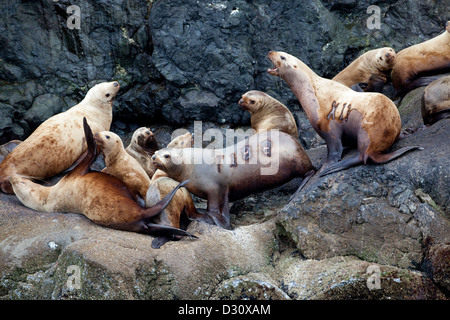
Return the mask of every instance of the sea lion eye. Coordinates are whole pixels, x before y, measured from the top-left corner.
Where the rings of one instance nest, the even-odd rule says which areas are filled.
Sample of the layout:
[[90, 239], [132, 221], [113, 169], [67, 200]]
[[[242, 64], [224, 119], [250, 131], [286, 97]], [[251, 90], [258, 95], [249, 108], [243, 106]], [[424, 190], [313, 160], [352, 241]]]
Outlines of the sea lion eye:
[[110, 138], [110, 136], [109, 135], [104, 136], [107, 137], [105, 138], [109, 140]]
[[281, 60], [286, 60], [286, 58], [284, 56], [280, 56]]
[[165, 154], [164, 156], [165, 158], [169, 158], [171, 156], [169, 154]]
[[150, 131], [147, 130], [146, 133], [148, 135], [150, 135]]
[[104, 96], [109, 97], [110, 95], [110, 93], [108, 93]]
[[255, 103], [255, 100], [250, 100], [250, 103], [253, 104]]

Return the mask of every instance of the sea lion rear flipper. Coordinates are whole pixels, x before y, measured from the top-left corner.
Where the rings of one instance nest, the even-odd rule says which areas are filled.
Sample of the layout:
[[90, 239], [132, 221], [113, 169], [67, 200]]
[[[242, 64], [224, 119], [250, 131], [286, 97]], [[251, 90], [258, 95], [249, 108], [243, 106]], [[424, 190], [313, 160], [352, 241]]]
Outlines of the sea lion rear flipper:
[[84, 157], [80, 157], [76, 162], [78, 162], [75, 167], [69, 174], [83, 175], [89, 172], [91, 165], [97, 156], [97, 145], [93, 137], [92, 131], [85, 117], [83, 117], [83, 125], [87, 147], [87, 153], [86, 151], [83, 153]]
[[163, 199], [153, 206], [146, 209], [142, 215], [142, 219], [148, 219], [153, 217], [161, 212], [167, 207], [177, 191], [177, 190], [185, 185], [189, 182], [189, 180], [185, 180], [177, 185], [171, 192], [166, 195]]
[[315, 169], [311, 169], [305, 174], [302, 181], [300, 185], [296, 191], [291, 197], [288, 202], [289, 203], [297, 196], [310, 179], [316, 172], [316, 170]]
[[181, 237], [186, 236], [193, 238], [197, 238], [197, 237], [183, 230], [167, 226], [156, 224], [151, 223], [147, 223], [141, 233], [145, 233], [155, 237], [155, 238], [152, 242], [152, 248], [159, 248], [165, 243], [172, 240], [179, 240]]

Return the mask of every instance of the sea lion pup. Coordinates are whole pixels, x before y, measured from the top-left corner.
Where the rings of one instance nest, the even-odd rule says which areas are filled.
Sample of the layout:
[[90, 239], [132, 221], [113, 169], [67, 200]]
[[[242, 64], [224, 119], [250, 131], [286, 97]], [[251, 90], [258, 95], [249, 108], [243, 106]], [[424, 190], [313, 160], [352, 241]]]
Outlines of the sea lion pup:
[[[392, 48], [388, 47], [373, 49], [361, 55], [334, 77], [331, 79], [349, 87], [359, 83], [370, 83], [369, 79], [373, 75], [377, 75], [384, 78], [386, 82], [387, 77], [392, 69], [396, 58], [396, 53]], [[368, 89], [363, 91], [369, 91], [372, 86]]]
[[112, 175], [123, 181], [133, 193], [138, 195], [143, 199], [145, 199], [147, 191], [150, 185], [150, 178], [139, 162], [125, 150], [121, 138], [115, 133], [108, 131], [103, 131], [95, 134], [94, 139], [103, 154], [106, 167], [102, 171]]
[[[166, 148], [171, 149], [189, 148], [192, 147], [193, 143], [193, 137], [191, 133], [190, 132], [186, 132], [185, 134], [177, 136], [168, 144]], [[151, 181], [152, 183], [156, 180], [161, 177], [168, 177], [168, 174], [162, 170], [161, 169], [157, 169], [152, 177]]]
[[[172, 200], [166, 208], [159, 215], [155, 217], [154, 222], [160, 225], [164, 225], [179, 229], [185, 229], [187, 226], [190, 220], [202, 220], [203, 214], [198, 213], [191, 196], [189, 192], [186, 188], [182, 187], [175, 194]], [[145, 200], [147, 207], [155, 205], [180, 183], [168, 177], [160, 177], [150, 184]], [[155, 239], [152, 243], [152, 248], [158, 248], [168, 241], [180, 239], [180, 236], [176, 236], [172, 239], [167, 237], [162, 236]]]
[[423, 120], [425, 125], [431, 125], [440, 120], [444, 118], [450, 117], [450, 76], [447, 76], [436, 80], [426, 87], [422, 99], [421, 112]]
[[77, 160], [86, 148], [82, 126], [83, 117], [86, 117], [95, 132], [109, 130], [112, 119], [112, 107], [113, 101], [120, 87], [118, 82], [107, 82], [98, 84], [91, 88], [81, 102], [64, 112], [54, 115], [45, 121], [24, 141], [11, 151], [0, 164], [0, 187], [3, 192], [13, 193], [9, 180], [12, 175], [17, 174], [40, 179], [45, 179], [56, 175], [68, 168]]
[[214, 223], [223, 228], [230, 229], [229, 201], [237, 200], [254, 193], [270, 189], [286, 183], [296, 177], [304, 177], [299, 189], [299, 191], [315, 171], [308, 156], [297, 139], [286, 133], [276, 130], [270, 130], [253, 135], [246, 139], [223, 149], [195, 148], [171, 149], [162, 149], [156, 152], [152, 158], [157, 168], [164, 171], [175, 180], [190, 180], [186, 187], [190, 192], [199, 197], [207, 200], [207, 208], [202, 220], [209, 223]]
[[239, 106], [251, 114], [251, 127], [257, 133], [274, 129], [276, 129], [289, 134], [298, 140], [298, 132], [295, 120], [289, 109], [279, 101], [267, 94], [260, 91], [252, 90], [243, 95], [239, 102]]
[[397, 95], [402, 96], [414, 88], [427, 85], [440, 77], [438, 76], [431, 76], [450, 71], [450, 20], [446, 24], [446, 30], [441, 34], [429, 40], [406, 48], [398, 52], [395, 63], [391, 73], [391, 77], [393, 85], [396, 91]]
[[155, 171], [151, 158], [155, 151], [159, 149], [158, 144], [155, 138], [153, 132], [149, 128], [145, 127], [141, 127], [134, 132], [130, 143], [125, 150], [133, 157], [138, 161], [150, 178], [152, 177]]
[[[401, 121], [399, 113], [394, 103], [381, 93], [364, 93], [356, 92], [340, 83], [319, 77], [301, 61], [295, 57], [283, 52], [270, 52], [268, 56], [276, 67], [268, 70], [268, 74], [281, 77], [289, 86], [298, 99], [315, 131], [326, 141], [328, 153], [327, 157], [320, 171], [321, 176], [357, 165], [362, 163], [366, 164], [369, 158], [375, 163], [384, 163], [398, 157], [407, 151], [421, 148], [416, 146], [402, 148], [390, 153], [384, 154], [398, 138], [401, 131]], [[359, 153], [354, 156], [341, 161], [343, 146], [343, 140], [350, 142], [356, 142]]]
[[56, 184], [50, 187], [42, 186], [18, 175], [11, 176], [10, 180], [15, 193], [21, 202], [26, 206], [37, 211], [54, 212], [70, 212], [83, 214], [92, 221], [97, 224], [110, 228], [127, 231], [142, 233], [157, 237], [162, 236], [171, 238], [177, 236], [193, 236], [185, 231], [152, 223], [152, 219], [165, 209], [175, 193], [186, 181], [181, 183], [152, 208], [143, 208], [135, 201], [135, 197], [121, 180], [106, 173], [91, 171], [89, 168], [96, 156], [96, 146], [91, 130], [84, 117], [83, 123], [88, 149], [87, 153], [76, 167]]

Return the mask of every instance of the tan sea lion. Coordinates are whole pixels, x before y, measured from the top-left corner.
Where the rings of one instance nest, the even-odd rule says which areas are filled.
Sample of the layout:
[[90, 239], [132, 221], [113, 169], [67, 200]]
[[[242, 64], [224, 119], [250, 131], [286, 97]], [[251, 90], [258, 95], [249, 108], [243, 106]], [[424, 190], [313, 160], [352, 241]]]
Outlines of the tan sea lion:
[[121, 138], [115, 133], [108, 131], [102, 131], [95, 134], [94, 138], [101, 151], [103, 154], [106, 167], [102, 171], [112, 175], [123, 181], [134, 194], [138, 195], [143, 199], [145, 199], [150, 183], [150, 178], [139, 162], [125, 150]]
[[159, 149], [157, 141], [152, 132], [149, 128], [145, 127], [138, 128], [133, 134], [132, 138], [129, 144], [125, 150], [139, 162], [146, 172], [151, 179], [155, 171], [151, 158], [155, 151]]
[[156, 152], [152, 158], [157, 168], [164, 171], [175, 180], [191, 180], [185, 187], [196, 196], [207, 200], [207, 209], [203, 220], [209, 223], [213, 223], [230, 230], [229, 202], [242, 198], [250, 194], [270, 189], [283, 184], [296, 177], [304, 177], [299, 189], [305, 184], [315, 171], [308, 156], [297, 139], [286, 133], [276, 130], [271, 130], [259, 133], [228, 147], [222, 149], [196, 148], [170, 149], [162, 149]]
[[37, 211], [54, 212], [69, 212], [82, 214], [95, 223], [110, 228], [147, 234], [157, 237], [162, 236], [170, 238], [181, 236], [192, 236], [186, 231], [166, 226], [156, 224], [151, 220], [165, 209], [175, 193], [186, 181], [181, 183], [159, 202], [154, 207], [144, 208], [138, 205], [134, 195], [120, 179], [102, 172], [90, 171], [90, 167], [96, 156], [96, 146], [91, 130], [84, 117], [83, 122], [84, 130], [88, 147], [88, 151], [78, 165], [55, 185], [50, 187], [42, 186], [18, 175], [13, 175], [10, 179], [14, 192], [22, 203], [26, 206]]
[[[389, 47], [385, 47], [383, 48], [373, 49], [361, 55], [334, 77], [331, 79], [349, 87], [359, 83], [370, 83], [370, 76], [375, 75], [383, 78], [385, 82], [393, 67], [396, 57], [395, 51]], [[372, 89], [372, 86], [368, 87]], [[370, 89], [364, 90], [369, 91]]]
[[[176, 192], [168, 206], [154, 219], [156, 224], [170, 226], [179, 229], [185, 229], [187, 226], [190, 220], [203, 220], [203, 215], [198, 212], [195, 206], [190, 193], [186, 188], [183, 187], [176, 191]], [[148, 190], [145, 201], [148, 208], [149, 207], [154, 206], [173, 190], [178, 184], [180, 183], [168, 177], [161, 177], [152, 182]], [[152, 242], [152, 248], [158, 248], [169, 240], [176, 240], [178, 237], [167, 238], [169, 237], [159, 237]]]
[[429, 40], [406, 48], [398, 52], [391, 74], [392, 83], [398, 95], [403, 95], [415, 88], [421, 86], [425, 86], [440, 77], [434, 75], [444, 73], [450, 70], [450, 20], [446, 24], [446, 30], [441, 34]]
[[85, 97], [80, 103], [66, 111], [53, 116], [45, 121], [26, 139], [15, 148], [5, 158], [0, 164], [0, 187], [3, 192], [13, 193], [9, 180], [12, 175], [17, 174], [39, 179], [43, 179], [55, 176], [71, 166], [80, 156], [86, 147], [82, 125], [85, 116], [95, 132], [109, 130], [112, 119], [112, 107], [113, 101], [120, 87], [118, 82], [104, 82], [96, 85], [88, 91]]
[[[268, 70], [269, 74], [282, 78], [289, 86], [298, 99], [315, 131], [326, 141], [328, 153], [327, 158], [320, 171], [321, 176], [357, 165], [362, 163], [366, 164], [369, 158], [373, 163], [384, 163], [396, 158], [408, 151], [421, 148], [416, 146], [402, 148], [390, 153], [385, 153], [399, 137], [401, 129], [401, 119], [396, 106], [389, 98], [379, 93], [363, 93], [355, 91], [338, 82], [319, 77], [301, 61], [295, 57], [283, 52], [270, 52], [268, 56], [276, 67]], [[358, 154], [341, 161], [343, 146], [343, 140], [357, 143]]]
[[248, 111], [251, 115], [251, 127], [257, 133], [274, 129], [276, 129], [289, 134], [296, 139], [298, 139], [298, 132], [294, 117], [288, 108], [276, 99], [265, 93], [260, 91], [252, 90], [243, 95], [239, 102], [239, 106], [243, 109]]
[[23, 141], [17, 140], [12, 140], [2, 145], [0, 145], [0, 156], [6, 157], [13, 149]]
[[441, 119], [450, 117], [450, 76], [447, 76], [434, 81], [429, 85], [425, 88], [424, 93], [422, 100], [421, 111], [424, 124], [429, 125], [433, 124]]

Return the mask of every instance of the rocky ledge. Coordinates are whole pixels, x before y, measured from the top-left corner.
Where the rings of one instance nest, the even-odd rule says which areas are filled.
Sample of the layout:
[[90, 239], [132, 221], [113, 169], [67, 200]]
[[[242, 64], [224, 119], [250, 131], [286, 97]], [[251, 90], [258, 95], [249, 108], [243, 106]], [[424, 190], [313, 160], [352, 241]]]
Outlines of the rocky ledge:
[[[151, 249], [153, 237], [103, 228], [76, 214], [44, 213], [33, 211], [22, 206], [15, 196], [0, 194], [0, 297], [4, 299], [448, 299], [450, 295], [449, 269], [450, 263], [450, 147], [447, 140], [450, 135], [450, 119], [444, 119], [428, 127], [422, 126], [420, 115], [420, 100], [424, 88], [419, 88], [407, 95], [400, 106], [404, 128], [414, 132], [393, 146], [420, 145], [425, 150], [411, 152], [387, 164], [359, 166], [321, 178], [314, 177], [301, 193], [288, 204], [288, 200], [300, 182], [298, 178], [279, 188], [255, 195], [233, 203], [232, 231], [197, 222], [191, 223], [187, 230], [199, 238], [167, 243], [160, 249]], [[317, 137], [311, 136], [311, 141], [320, 141], [307, 151], [316, 167], [320, 167], [327, 150]], [[299, 112], [300, 125], [304, 116]]]

